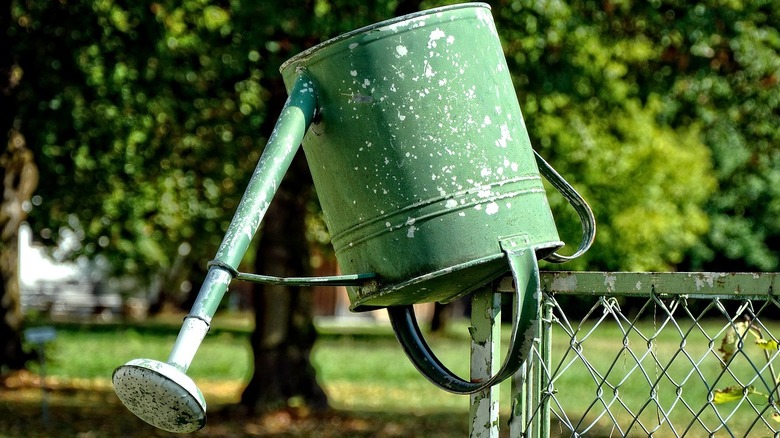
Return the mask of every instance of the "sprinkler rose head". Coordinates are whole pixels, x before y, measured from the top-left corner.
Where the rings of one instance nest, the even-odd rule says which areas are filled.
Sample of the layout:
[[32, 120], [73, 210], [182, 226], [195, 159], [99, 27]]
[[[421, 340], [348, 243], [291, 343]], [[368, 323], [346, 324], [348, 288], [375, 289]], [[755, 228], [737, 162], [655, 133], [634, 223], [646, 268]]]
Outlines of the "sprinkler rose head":
[[184, 433], [196, 431], [204, 427], [206, 422], [206, 405], [204, 397], [193, 381], [184, 372], [169, 364], [149, 359], [135, 359], [116, 369], [113, 374], [113, 386], [118, 397], [129, 410], [144, 421], [158, 428], [171, 432]]

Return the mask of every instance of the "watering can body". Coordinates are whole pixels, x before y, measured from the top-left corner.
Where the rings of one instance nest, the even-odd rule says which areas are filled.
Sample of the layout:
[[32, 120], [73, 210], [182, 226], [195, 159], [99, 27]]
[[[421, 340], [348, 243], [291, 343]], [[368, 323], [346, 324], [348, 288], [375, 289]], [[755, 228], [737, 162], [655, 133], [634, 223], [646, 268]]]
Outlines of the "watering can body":
[[509, 271], [499, 239], [513, 237], [543, 258], [561, 246], [492, 17], [486, 4], [452, 6], [384, 22], [340, 36], [297, 55], [280, 68], [289, 89], [301, 73], [314, 83], [319, 112], [302, 143], [340, 267], [343, 273], [377, 273], [377, 280], [348, 288], [353, 311], [370, 310], [379, 307], [455, 299]]

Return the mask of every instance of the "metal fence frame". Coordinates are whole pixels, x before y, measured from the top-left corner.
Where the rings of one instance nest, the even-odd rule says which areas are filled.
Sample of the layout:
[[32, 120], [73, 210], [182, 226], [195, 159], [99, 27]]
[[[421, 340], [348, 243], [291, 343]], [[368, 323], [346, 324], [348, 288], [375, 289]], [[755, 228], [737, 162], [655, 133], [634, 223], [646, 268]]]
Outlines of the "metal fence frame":
[[[498, 437], [501, 430], [501, 436], [520, 437], [576, 436], [703, 436], [780, 436], [779, 382], [761, 381], [767, 396], [766, 403], [756, 403], [749, 398], [749, 382], [743, 382], [729, 370], [732, 360], [720, 361], [722, 371], [715, 381], [724, 377], [737, 381], [744, 391], [733, 394], [736, 403], [752, 407], [755, 416], [744, 431], [731, 428], [728, 423], [736, 410], [722, 417], [714, 406], [715, 393], [722, 389], [711, 384], [698, 368], [702, 359], [689, 357], [685, 349], [685, 341], [691, 333], [702, 331], [705, 312], [711, 311], [722, 318], [723, 329], [712, 336], [708, 333], [707, 360], [717, 360], [720, 338], [731, 331], [738, 334], [734, 356], [747, 357], [742, 350], [749, 347], [747, 331], [739, 324], [745, 316], [750, 317], [757, 328], [763, 321], [780, 319], [780, 273], [745, 273], [543, 272], [541, 276], [543, 296], [539, 335], [531, 357], [513, 379], [511, 393], [511, 414], [507, 425], [499, 418], [499, 389], [495, 387], [471, 396], [470, 437]], [[631, 349], [626, 350], [639, 377], [644, 377], [650, 388], [646, 405], [632, 414], [632, 408], [623, 404], [617, 387], [596, 369], [590, 371], [599, 391], [605, 388], [614, 392], [612, 396], [596, 394], [589, 406], [600, 412], [602, 422], [613, 423], [608, 430], [593, 428], [593, 423], [571, 420], [579, 414], [566, 412], [561, 402], [568, 390], [557, 383], [557, 378], [568, 370], [551, 356], [555, 331], [570, 337], [572, 361], [580, 361], [588, 368], [587, 359], [578, 352], [576, 331], [556, 299], [569, 296], [590, 297], [594, 304], [583, 320], [596, 319], [593, 330], [599, 329], [599, 322], [607, 316], [623, 322], [624, 344], [630, 333], [647, 341], [649, 356], [637, 357]], [[512, 278], [503, 278], [494, 290], [488, 289], [475, 294], [472, 303], [472, 326], [471, 379], [482, 379], [497, 369], [500, 352], [500, 298], [502, 293], [513, 292]], [[666, 373], [673, 360], [690, 361], [692, 378], [701, 380], [707, 391], [699, 406], [692, 406], [682, 395], [682, 383], [678, 383], [669, 412], [660, 405], [658, 392], [661, 381], [675, 381]], [[636, 329], [634, 320], [621, 312], [617, 301], [627, 297], [643, 298], [663, 315], [660, 327], [647, 337]], [[676, 330], [681, 336], [681, 346], [668, 363], [659, 361], [649, 347], [661, 330]], [[764, 349], [766, 362], [760, 366], [752, 363], [759, 379], [766, 370], [776, 379], [775, 366], [780, 367], [780, 353], [771, 330], [761, 328], [775, 349]], [[673, 409], [687, 409], [693, 419], [687, 424], [672, 424], [668, 414]], [[639, 416], [647, 405], [658, 412], [657, 425], [643, 424]], [[618, 424], [611, 411], [613, 405], [628, 412], [629, 425]], [[698, 419], [706, 409], [715, 412], [717, 420], [713, 427]], [[690, 312], [689, 302], [701, 302], [705, 310], [700, 314]], [[644, 360], [656, 364], [654, 377], [643, 369]], [[690, 319], [690, 325], [678, 325], [678, 319]], [[552, 431], [553, 419], [557, 427]], [[737, 308], [730, 312], [725, 307]]]

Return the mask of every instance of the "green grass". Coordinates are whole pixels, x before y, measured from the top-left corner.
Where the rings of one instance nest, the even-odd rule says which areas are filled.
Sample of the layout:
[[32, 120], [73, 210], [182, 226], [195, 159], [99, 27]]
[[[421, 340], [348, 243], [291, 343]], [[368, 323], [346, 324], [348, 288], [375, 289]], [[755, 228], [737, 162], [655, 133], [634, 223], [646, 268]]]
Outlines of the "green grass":
[[[757, 416], [749, 405], [735, 403], [707, 407], [708, 387], [725, 388], [736, 383], [734, 376], [745, 381], [757, 374], [744, 357], [738, 357], [730, 368], [734, 375], [722, 373], [716, 352], [723, 334], [723, 322], [706, 322], [701, 325], [709, 338], [697, 328], [684, 339], [685, 355], [679, 350], [684, 338], [675, 330], [668, 326], [650, 343], [634, 332], [625, 338], [615, 323], [603, 324], [586, 336], [591, 326], [585, 327], [576, 335], [590, 368], [569, 348], [570, 342], [560, 328], [553, 330], [553, 367], [564, 366], [554, 383], [556, 391], [553, 409], [565, 413], [575, 425], [582, 419], [579, 431], [594, 423], [591, 433], [609, 433], [612, 421], [604, 412], [603, 404], [611, 404], [610, 411], [625, 433], [636, 413], [645, 427], [652, 429], [663, 415], [650, 398], [650, 387], [658, 379], [655, 398], [679, 434], [693, 422], [689, 437], [707, 433], [693, 418], [695, 413], [710, 429], [717, 428], [721, 418], [728, 418], [728, 427], [737, 434], [750, 429]], [[313, 354], [313, 361], [334, 408], [358, 411], [386, 411], [428, 413], [450, 412], [465, 419], [468, 412], [468, 397], [453, 395], [437, 389], [416, 372], [387, 327], [364, 329], [323, 327]], [[165, 361], [177, 334], [180, 318], [139, 326], [59, 325], [57, 339], [48, 349], [47, 374], [61, 378], [108, 379], [115, 366], [141, 356]], [[199, 382], [234, 382], [239, 389], [252, 373], [251, 354], [248, 338], [252, 325], [237, 317], [217, 315], [215, 327], [200, 348], [188, 374]], [[469, 348], [466, 322], [454, 324], [450, 335], [429, 337], [433, 348], [447, 365], [462, 376], [467, 376]], [[763, 352], [746, 344], [745, 351], [757, 365], [764, 365]], [[509, 383], [501, 386], [503, 415], [509, 410]], [[638, 330], [647, 335], [658, 329], [652, 321], [639, 323]], [[759, 409], [766, 407], [766, 398], [752, 397]], [[635, 424], [629, 432], [642, 436], [643, 430]], [[671, 434], [668, 423], [660, 428], [660, 435]], [[618, 401], [612, 388], [604, 384], [598, 385], [603, 380], [617, 387]], [[780, 333], [780, 325], [769, 327], [772, 333]], [[762, 370], [762, 377], [771, 381], [768, 371]], [[639, 372], [638, 363], [645, 369]]]
[[[369, 410], [418, 410], [427, 412], [456, 411], [468, 412], [468, 398], [454, 395], [438, 390], [419, 374], [407, 359], [389, 327], [381, 326], [362, 329], [346, 328], [342, 331], [329, 328], [323, 329], [315, 347], [312, 358], [320, 380], [328, 392], [333, 406], [337, 408]], [[178, 333], [180, 318], [169, 321], [164, 319], [147, 325], [98, 325], [58, 324], [56, 341], [47, 347], [47, 376], [75, 379], [109, 379], [115, 367], [135, 358], [149, 358], [165, 361]], [[233, 319], [217, 316], [215, 326], [200, 347], [187, 374], [195, 380], [248, 381], [253, 369], [249, 340], [250, 326], [242, 326]], [[461, 375], [467, 376], [469, 347], [467, 333], [461, 336], [432, 337], [432, 347], [446, 364]], [[38, 364], [32, 364], [32, 371], [38, 371]]]

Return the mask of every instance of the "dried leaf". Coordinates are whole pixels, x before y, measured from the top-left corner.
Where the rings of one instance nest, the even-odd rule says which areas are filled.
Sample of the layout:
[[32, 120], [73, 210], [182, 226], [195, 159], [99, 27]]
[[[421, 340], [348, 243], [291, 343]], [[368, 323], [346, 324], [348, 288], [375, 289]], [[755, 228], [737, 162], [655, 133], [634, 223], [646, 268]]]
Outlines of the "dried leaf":
[[746, 395], [752, 394], [756, 392], [754, 386], [743, 387], [738, 385], [734, 385], [722, 390], [715, 390], [713, 394], [713, 404], [720, 404], [740, 400]]
[[736, 352], [738, 344], [741, 338], [748, 329], [750, 324], [747, 322], [740, 322], [735, 324], [734, 324], [731, 330], [727, 331], [722, 340], [719, 350], [722, 354], [722, 361], [721, 366], [723, 367], [729, 362]]

